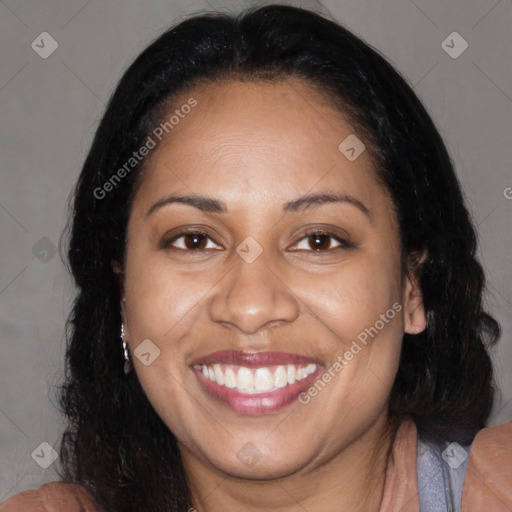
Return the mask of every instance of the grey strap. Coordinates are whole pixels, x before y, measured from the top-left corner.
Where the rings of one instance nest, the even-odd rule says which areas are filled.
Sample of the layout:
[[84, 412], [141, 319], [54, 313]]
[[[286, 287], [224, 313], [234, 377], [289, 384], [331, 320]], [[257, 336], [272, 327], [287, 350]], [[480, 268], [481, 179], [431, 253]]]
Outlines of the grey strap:
[[460, 445], [456, 443], [445, 443], [441, 445], [425, 442], [418, 437], [417, 450], [417, 470], [418, 490], [420, 506], [420, 512], [461, 512], [462, 491], [468, 458], [471, 445]]

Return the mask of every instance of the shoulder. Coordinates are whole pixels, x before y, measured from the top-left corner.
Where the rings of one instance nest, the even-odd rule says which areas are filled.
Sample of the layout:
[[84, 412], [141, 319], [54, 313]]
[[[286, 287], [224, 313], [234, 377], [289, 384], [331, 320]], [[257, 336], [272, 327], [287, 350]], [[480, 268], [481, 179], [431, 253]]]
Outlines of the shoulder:
[[56, 482], [49, 482], [36, 489], [29, 490], [21, 492], [9, 498], [0, 504], [0, 512], [103, 512], [89, 492], [80, 485], [72, 483]]
[[512, 511], [512, 422], [502, 425], [483, 429], [477, 433], [471, 446], [463, 488], [462, 511], [467, 512], [486, 510], [501, 511]]

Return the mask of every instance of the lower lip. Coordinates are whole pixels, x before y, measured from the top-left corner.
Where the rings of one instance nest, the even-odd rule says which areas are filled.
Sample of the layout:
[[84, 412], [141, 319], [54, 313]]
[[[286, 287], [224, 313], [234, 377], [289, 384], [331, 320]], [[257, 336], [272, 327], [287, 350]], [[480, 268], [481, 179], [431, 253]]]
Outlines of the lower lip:
[[218, 384], [206, 378], [200, 370], [194, 370], [200, 382], [204, 387], [209, 395], [223, 403], [234, 411], [238, 413], [249, 415], [261, 415], [277, 411], [287, 406], [295, 401], [301, 393], [308, 389], [322, 370], [319, 366], [316, 371], [307, 377], [301, 380], [272, 392], [252, 394], [245, 394], [233, 389]]

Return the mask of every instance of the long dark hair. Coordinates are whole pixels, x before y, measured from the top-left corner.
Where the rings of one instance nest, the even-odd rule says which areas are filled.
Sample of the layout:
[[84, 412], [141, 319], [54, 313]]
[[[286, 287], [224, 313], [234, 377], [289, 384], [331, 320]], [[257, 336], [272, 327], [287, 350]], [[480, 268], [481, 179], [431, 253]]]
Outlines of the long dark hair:
[[107, 107], [75, 189], [68, 257], [78, 291], [68, 323], [69, 330], [66, 357], [66, 378], [57, 399], [69, 423], [60, 447], [61, 479], [83, 484], [108, 511], [184, 511], [192, 505], [175, 438], [148, 402], [134, 372], [125, 377], [120, 337], [120, 288], [111, 266], [113, 261], [124, 262], [126, 228], [132, 199], [145, 160], [115, 183], [105, 198], [97, 192], [130, 158], [161, 121], [170, 100], [198, 83], [221, 79], [270, 80], [295, 76], [321, 89], [360, 131], [376, 163], [376, 172], [393, 199], [397, 213], [403, 258], [406, 269], [418, 250], [426, 249], [427, 257], [417, 270], [429, 324], [423, 333], [404, 336], [400, 364], [390, 399], [389, 411], [393, 418], [413, 418], [421, 435], [427, 439], [467, 442], [484, 426], [493, 402], [492, 368], [487, 349], [499, 336], [499, 325], [482, 309], [483, 272], [475, 257], [477, 239], [447, 149], [429, 115], [409, 85], [380, 54], [340, 25], [304, 9], [275, 5], [249, 10], [237, 16], [209, 14], [192, 17], [164, 33], [133, 62], [122, 78]]

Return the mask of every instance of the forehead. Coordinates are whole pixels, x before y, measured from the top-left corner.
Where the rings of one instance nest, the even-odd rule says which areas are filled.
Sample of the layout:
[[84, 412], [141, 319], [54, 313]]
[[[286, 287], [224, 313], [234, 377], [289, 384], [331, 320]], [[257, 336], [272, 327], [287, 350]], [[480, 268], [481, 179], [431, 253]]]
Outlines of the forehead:
[[373, 160], [367, 149], [354, 160], [350, 160], [340, 149], [340, 144], [355, 137], [364, 144], [364, 138], [325, 94], [296, 77], [274, 81], [223, 81], [203, 84], [187, 91], [174, 99], [163, 120], [168, 121], [171, 115], [193, 99], [197, 104], [185, 114], [181, 112], [179, 120], [152, 152], [145, 168], [140, 191], [141, 195], [156, 197], [169, 190], [196, 194], [213, 193], [228, 204], [243, 204], [253, 198], [253, 204], [268, 198], [268, 194], [292, 197], [312, 191], [336, 190], [359, 195], [360, 200], [371, 200], [376, 193], [385, 194], [375, 175]]

